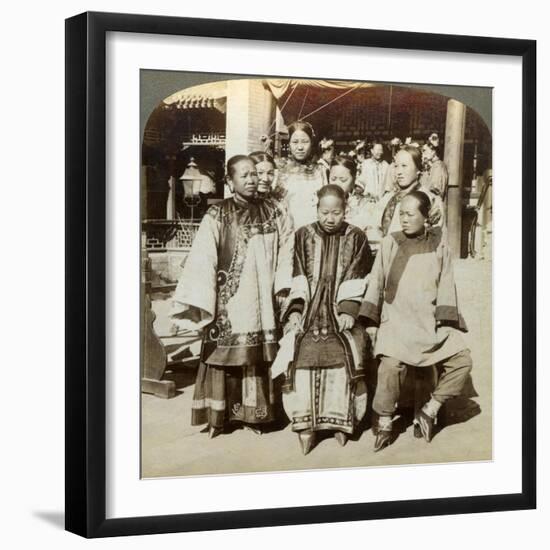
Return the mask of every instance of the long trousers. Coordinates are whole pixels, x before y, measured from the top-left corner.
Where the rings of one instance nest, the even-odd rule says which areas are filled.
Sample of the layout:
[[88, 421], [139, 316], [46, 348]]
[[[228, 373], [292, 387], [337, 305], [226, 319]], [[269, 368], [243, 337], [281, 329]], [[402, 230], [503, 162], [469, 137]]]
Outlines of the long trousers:
[[[400, 395], [402, 386], [409, 366], [397, 359], [386, 356], [382, 356], [379, 364], [377, 385], [373, 402], [373, 409], [379, 416], [390, 416], [394, 414]], [[442, 362], [443, 371], [432, 394], [437, 401], [443, 403], [449, 399], [460, 395], [472, 367], [472, 361], [469, 349], [465, 349]]]

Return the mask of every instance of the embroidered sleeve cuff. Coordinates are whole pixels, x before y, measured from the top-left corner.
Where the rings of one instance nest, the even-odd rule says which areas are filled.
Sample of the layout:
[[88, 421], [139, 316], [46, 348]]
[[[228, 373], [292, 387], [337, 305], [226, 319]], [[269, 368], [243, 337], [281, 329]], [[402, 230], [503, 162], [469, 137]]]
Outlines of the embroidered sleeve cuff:
[[277, 292], [275, 293], [276, 297], [284, 298], [288, 297], [290, 290], [290, 288], [283, 288]]
[[292, 302], [291, 302], [285, 312], [282, 319], [282, 322], [285, 323], [288, 319], [291, 313], [296, 312], [302, 314], [303, 312], [304, 306], [304, 302], [301, 300], [296, 300]]
[[379, 326], [380, 320], [379, 312], [378, 307], [374, 304], [370, 302], [364, 301], [361, 306], [359, 312], [358, 317], [361, 322], [367, 326]]
[[465, 321], [457, 308], [453, 306], [437, 306], [435, 313], [436, 321], [443, 325], [450, 325], [455, 327], [462, 331], [467, 332], [467, 327]]
[[441, 323], [448, 322], [454, 323], [458, 322], [459, 318], [458, 309], [452, 306], [437, 306], [435, 313], [436, 320]]
[[359, 303], [351, 300], [346, 300], [338, 303], [338, 313], [342, 314], [343, 313], [347, 314], [351, 316], [356, 319], [359, 313], [360, 305]]

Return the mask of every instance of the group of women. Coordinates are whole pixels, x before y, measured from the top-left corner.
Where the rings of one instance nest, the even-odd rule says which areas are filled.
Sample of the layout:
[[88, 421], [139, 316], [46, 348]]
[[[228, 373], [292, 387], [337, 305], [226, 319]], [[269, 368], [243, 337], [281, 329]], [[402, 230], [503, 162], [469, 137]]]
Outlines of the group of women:
[[357, 187], [357, 192], [365, 196], [372, 202], [378, 202], [386, 192], [394, 192], [397, 187], [395, 169], [395, 155], [405, 145], [410, 145], [420, 149], [422, 158], [422, 166], [420, 178], [424, 188], [444, 199], [446, 195], [448, 180], [448, 172], [445, 163], [441, 158], [439, 135], [434, 132], [428, 136], [421, 146], [409, 137], [404, 142], [399, 138], [395, 137], [387, 144], [391, 155], [391, 164], [385, 160], [385, 144], [381, 139], [363, 140], [358, 140], [354, 149], [346, 153], [342, 151], [336, 155], [335, 142], [331, 139], [323, 138], [318, 145], [319, 162], [329, 174], [331, 164], [335, 158], [347, 158], [355, 164], [357, 176], [355, 183]]
[[[415, 423], [421, 436], [430, 442], [441, 404], [460, 393], [471, 368], [471, 356], [459, 332], [467, 329], [459, 311], [449, 251], [445, 238], [440, 197], [421, 185], [422, 157], [420, 149], [404, 145], [394, 157], [396, 190], [386, 194], [375, 212], [356, 186], [357, 165], [348, 158], [334, 157], [327, 168], [314, 157], [315, 133], [308, 123], [299, 121], [289, 126], [290, 156], [284, 168], [278, 169], [268, 153], [233, 156], [227, 163], [227, 184], [234, 195], [211, 207], [204, 215], [172, 300], [174, 321], [191, 320], [203, 331], [203, 341], [192, 406], [192, 424], [206, 424], [210, 437], [215, 437], [232, 424], [258, 432], [275, 420], [278, 388], [272, 380], [282, 372], [282, 403], [305, 455], [315, 446], [321, 431], [329, 431], [344, 446], [366, 413], [367, 395], [365, 364], [374, 357], [380, 362], [373, 403], [376, 452], [391, 444], [395, 436], [392, 423], [407, 368], [440, 365], [442, 373], [427, 403], [416, 414]], [[377, 242], [376, 260], [370, 244]], [[371, 237], [370, 232], [377, 232], [381, 240]]]

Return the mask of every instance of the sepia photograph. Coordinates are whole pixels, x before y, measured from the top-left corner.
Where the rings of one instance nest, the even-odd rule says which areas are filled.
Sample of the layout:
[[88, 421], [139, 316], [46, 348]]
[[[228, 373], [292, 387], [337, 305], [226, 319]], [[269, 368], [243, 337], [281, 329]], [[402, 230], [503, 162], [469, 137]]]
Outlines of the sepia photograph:
[[489, 461], [493, 460], [492, 269], [492, 88], [451, 86], [423, 83], [353, 81], [151, 70], [140, 70], [141, 246], [139, 268], [141, 272], [141, 478], [152, 478]]

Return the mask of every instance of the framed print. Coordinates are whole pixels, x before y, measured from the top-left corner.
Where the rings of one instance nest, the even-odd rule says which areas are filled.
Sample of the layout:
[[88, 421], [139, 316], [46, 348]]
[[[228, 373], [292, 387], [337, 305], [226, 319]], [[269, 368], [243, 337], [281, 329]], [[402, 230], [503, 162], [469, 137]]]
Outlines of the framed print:
[[98, 537], [524, 509], [535, 507], [535, 294], [535, 41], [85, 12], [66, 21], [66, 242], [67, 260], [66, 459], [66, 529], [85, 537]]

